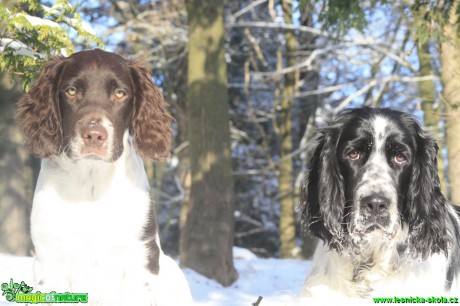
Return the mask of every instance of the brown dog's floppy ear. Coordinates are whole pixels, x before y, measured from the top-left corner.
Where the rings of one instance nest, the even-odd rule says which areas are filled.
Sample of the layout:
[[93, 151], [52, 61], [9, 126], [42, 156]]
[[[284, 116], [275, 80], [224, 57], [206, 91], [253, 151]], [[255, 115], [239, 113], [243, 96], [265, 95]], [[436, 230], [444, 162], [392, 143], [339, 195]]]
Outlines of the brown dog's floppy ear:
[[141, 157], [158, 160], [169, 156], [169, 151], [171, 140], [171, 124], [172, 118], [166, 109], [164, 101], [161, 92], [154, 84], [151, 79], [151, 75], [148, 70], [132, 61], [130, 67], [135, 89], [134, 98], [134, 110], [132, 120], [132, 127], [134, 143], [137, 151]]
[[59, 154], [62, 150], [63, 139], [61, 119], [59, 104], [59, 94], [57, 89], [61, 73], [65, 64], [65, 58], [61, 57], [57, 57], [48, 61], [41, 72], [38, 80], [22, 98], [18, 101], [17, 108], [16, 117], [20, 125], [28, 139], [32, 154], [40, 158], [46, 158]]

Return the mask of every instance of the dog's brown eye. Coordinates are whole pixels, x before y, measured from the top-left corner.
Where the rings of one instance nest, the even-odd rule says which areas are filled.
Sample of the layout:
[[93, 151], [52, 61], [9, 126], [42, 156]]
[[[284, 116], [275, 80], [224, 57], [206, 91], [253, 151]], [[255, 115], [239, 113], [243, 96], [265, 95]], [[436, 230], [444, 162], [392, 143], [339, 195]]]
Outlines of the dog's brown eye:
[[127, 95], [126, 92], [120, 89], [119, 89], [115, 91], [115, 96], [117, 99], [121, 99], [125, 97]]
[[77, 94], [77, 90], [76, 88], [71, 86], [71, 87], [66, 88], [65, 92], [66, 92], [67, 95], [71, 97], [75, 97]]
[[397, 164], [401, 164], [405, 162], [406, 161], [406, 157], [402, 154], [399, 153], [395, 155], [394, 159]]
[[352, 151], [348, 153], [347, 156], [352, 160], [358, 160], [361, 156], [359, 152], [357, 151]]

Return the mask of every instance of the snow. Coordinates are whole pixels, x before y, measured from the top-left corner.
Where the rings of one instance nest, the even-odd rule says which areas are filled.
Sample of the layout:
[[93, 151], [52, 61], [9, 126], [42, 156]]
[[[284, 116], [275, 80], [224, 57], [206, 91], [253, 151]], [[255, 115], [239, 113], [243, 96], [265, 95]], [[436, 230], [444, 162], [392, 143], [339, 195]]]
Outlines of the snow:
[[92, 35], [96, 35], [95, 31], [90, 24], [82, 20], [80, 21], [75, 18], [70, 18], [66, 16], [65, 17], [65, 12], [66, 8], [61, 4], [55, 4], [50, 8], [44, 5], [42, 5], [42, 7], [49, 15], [53, 15], [55, 18], [59, 17], [66, 23], [70, 25], [75, 28], [80, 28], [85, 31], [89, 34]]
[[10, 49], [14, 50], [14, 55], [21, 55], [30, 57], [34, 58], [35, 57], [35, 53], [28, 46], [22, 42], [18, 40], [14, 40], [9, 38], [0, 38], [0, 54], [6, 51], [4, 50], [6, 49]]
[[[64, 6], [60, 4], [54, 4], [51, 8], [44, 5], [42, 5], [43, 10], [49, 15], [53, 16], [56, 19], [60, 17], [62, 21], [75, 28], [79, 28], [84, 31], [91, 35], [96, 35], [95, 31], [90, 24], [83, 20], [79, 20], [76, 18], [71, 18], [65, 15], [66, 10]], [[56, 22], [52, 20], [46, 18], [42, 18], [21, 13], [16, 13], [18, 14], [14, 14], [15, 17], [20, 16], [24, 18], [29, 22], [31, 26], [35, 27], [40, 26], [47, 26], [56, 28], [60, 28], [60, 25]], [[19, 22], [16, 26], [20, 29], [22, 26]]]
[[[240, 278], [232, 285], [226, 288], [214, 281], [206, 278], [190, 269], [183, 270], [188, 280], [196, 306], [250, 306], [258, 300], [259, 296], [263, 297], [260, 306], [276, 306], [293, 305], [309, 269], [310, 261], [289, 259], [261, 259], [247, 249], [235, 247], [233, 251], [234, 255], [234, 263]], [[9, 282], [10, 278], [17, 282], [22, 281], [29, 285], [33, 285], [32, 274], [32, 257], [21, 257], [4, 254], [0, 254], [0, 283]], [[0, 306], [11, 305], [0, 295]]]
[[[25, 18], [33, 27], [42, 26], [47, 26], [52, 27], [59, 28], [59, 24], [53, 21], [46, 19], [28, 15], [21, 13], [19, 13], [14, 16], [21, 16]], [[20, 28], [22, 24], [18, 24], [18, 28]]]

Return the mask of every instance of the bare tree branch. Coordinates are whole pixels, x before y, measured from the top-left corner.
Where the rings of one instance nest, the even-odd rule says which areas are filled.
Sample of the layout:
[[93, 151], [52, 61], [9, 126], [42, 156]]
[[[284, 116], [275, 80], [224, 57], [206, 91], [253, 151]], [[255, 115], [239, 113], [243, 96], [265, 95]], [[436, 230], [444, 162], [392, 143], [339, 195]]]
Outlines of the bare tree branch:
[[419, 77], [403, 77], [395, 75], [393, 75], [380, 79], [376, 79], [370, 80], [368, 84], [367, 84], [344, 100], [335, 108], [334, 113], [336, 114], [342, 110], [356, 98], [363, 94], [372, 88], [379, 84], [393, 82], [420, 82], [430, 80], [435, 80], [439, 77], [432, 75], [425, 76]]
[[246, 6], [242, 9], [230, 16], [230, 20], [234, 20], [238, 18], [248, 12], [255, 8], [255, 7], [268, 1], [269, 0], [257, 0], [250, 3], [250, 4]]
[[283, 30], [298, 31], [305, 32], [309, 32], [313, 34], [333, 39], [335, 37], [331, 33], [321, 30], [316, 29], [312, 27], [295, 25], [291, 24], [282, 24], [271, 22], [259, 22], [249, 22], [227, 23], [225, 28], [250, 28], [248, 27], [257, 28], [276, 29]]

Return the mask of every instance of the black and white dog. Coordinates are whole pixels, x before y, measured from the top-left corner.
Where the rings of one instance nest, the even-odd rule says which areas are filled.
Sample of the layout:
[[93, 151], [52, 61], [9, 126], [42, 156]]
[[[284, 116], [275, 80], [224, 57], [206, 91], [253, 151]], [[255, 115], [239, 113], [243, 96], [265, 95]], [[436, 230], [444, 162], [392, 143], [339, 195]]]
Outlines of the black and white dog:
[[174, 261], [163, 253], [161, 249], [147, 178], [141, 157], [159, 159], [168, 155], [171, 136], [171, 118], [166, 109], [160, 91], [152, 82], [149, 71], [134, 62], [115, 54], [96, 49], [76, 53], [67, 58], [59, 57], [50, 60], [45, 66], [37, 82], [18, 103], [17, 117], [29, 141], [32, 153], [43, 159], [33, 201], [31, 220], [31, 232], [36, 254], [34, 266], [34, 289], [44, 293], [55, 292], [88, 293], [89, 305], [164, 306], [188, 305], [192, 303], [189, 287], [184, 276]]
[[445, 294], [459, 295], [460, 289], [460, 232], [459, 217], [455, 208], [447, 202], [440, 189], [437, 166], [437, 146], [433, 138], [425, 133], [415, 118], [408, 114], [388, 109], [361, 108], [344, 111], [328, 126], [319, 131], [319, 143], [310, 164], [310, 168], [301, 189], [302, 230], [310, 232], [322, 240], [316, 250], [310, 274], [307, 278], [302, 292], [303, 298], [316, 297], [326, 298], [339, 297], [366, 298], [385, 295], [395, 296]]

